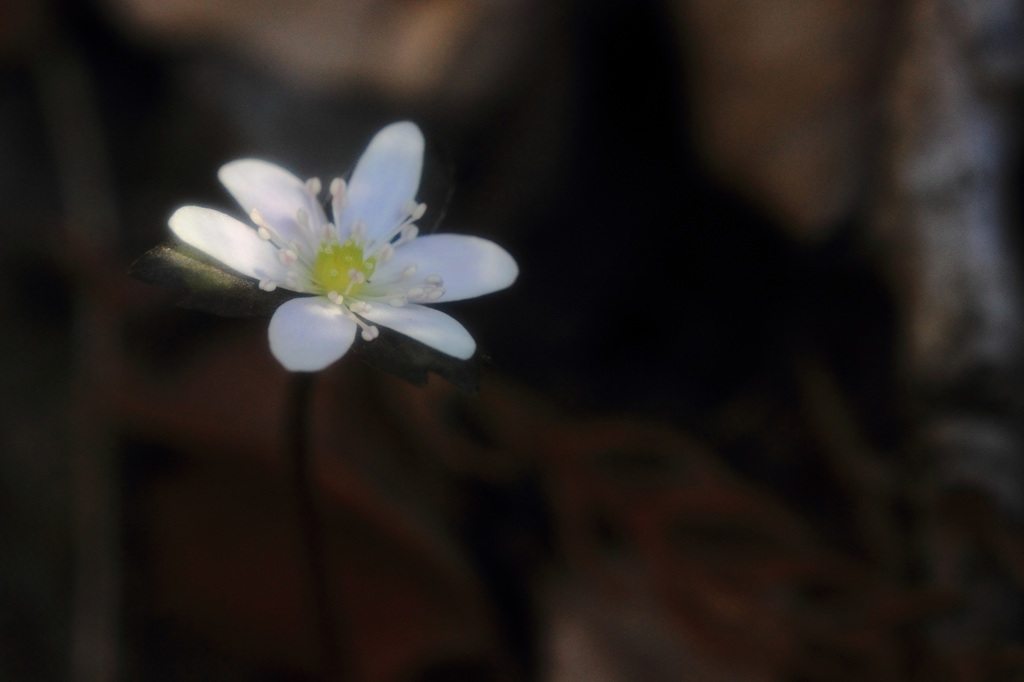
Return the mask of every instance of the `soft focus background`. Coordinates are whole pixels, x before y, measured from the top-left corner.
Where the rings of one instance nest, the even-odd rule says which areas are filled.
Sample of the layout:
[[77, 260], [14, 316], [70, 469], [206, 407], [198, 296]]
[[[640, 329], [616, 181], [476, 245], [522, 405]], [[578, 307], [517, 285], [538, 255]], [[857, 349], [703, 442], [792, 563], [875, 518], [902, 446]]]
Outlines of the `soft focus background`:
[[5, 216], [0, 261], [0, 680], [317, 680], [319, 654], [283, 433], [287, 376], [267, 351], [265, 320], [221, 319], [175, 307], [173, 294], [128, 278], [133, 259], [168, 237], [166, 218], [186, 202], [234, 210], [215, 169], [241, 155], [268, 158], [304, 176], [346, 174], [375, 130], [400, 118], [418, 121], [428, 137], [427, 225], [494, 238], [518, 258], [522, 278], [507, 292], [449, 307], [475, 333], [486, 362], [480, 394], [464, 394], [436, 377], [425, 388], [408, 385], [349, 356], [317, 378], [312, 436], [334, 598], [353, 681], [1004, 680], [1024, 678], [1021, 212], [1024, 6], [1020, 0], [6, 0], [0, 3], [0, 202]]

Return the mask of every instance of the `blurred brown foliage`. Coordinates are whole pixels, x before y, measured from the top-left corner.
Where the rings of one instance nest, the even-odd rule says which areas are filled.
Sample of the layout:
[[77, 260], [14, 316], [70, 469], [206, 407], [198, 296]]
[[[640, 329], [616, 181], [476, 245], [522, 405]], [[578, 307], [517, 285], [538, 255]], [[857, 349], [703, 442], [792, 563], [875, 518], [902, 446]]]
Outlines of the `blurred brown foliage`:
[[998, 680], [1024, 677], [1022, 637], [1020, 284], [1019, 280], [1020, 88], [1024, 71], [1024, 8], [1019, 0], [548, 2], [504, 0], [293, 2], [110, 0], [98, 3], [0, 3], [5, 224], [0, 311], [5, 321], [0, 358], [0, 675], [3, 679], [316, 680], [320, 653], [284, 432], [288, 377], [267, 352], [263, 320], [224, 320], [174, 308], [172, 296], [126, 277], [132, 258], [166, 238], [166, 217], [182, 202], [229, 206], [214, 180], [219, 163], [257, 154], [309, 175], [344, 173], [374, 129], [397, 118], [414, 117], [427, 132], [430, 151], [424, 197], [447, 230], [485, 234], [510, 248], [523, 270], [514, 290], [457, 308], [485, 351], [482, 391], [467, 395], [437, 378], [418, 388], [348, 358], [316, 379], [311, 418], [315, 479], [340, 642], [353, 680]]

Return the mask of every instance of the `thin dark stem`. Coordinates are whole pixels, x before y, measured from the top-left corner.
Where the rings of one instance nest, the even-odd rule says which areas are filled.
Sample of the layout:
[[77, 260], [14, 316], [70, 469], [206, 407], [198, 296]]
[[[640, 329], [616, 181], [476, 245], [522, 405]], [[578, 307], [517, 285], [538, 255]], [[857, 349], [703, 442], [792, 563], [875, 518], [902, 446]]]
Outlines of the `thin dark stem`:
[[342, 680], [342, 662], [338, 622], [330, 583], [322, 520], [315, 499], [316, 487], [310, 440], [310, 421], [314, 380], [314, 374], [297, 373], [291, 378], [288, 409], [288, 436], [289, 460], [298, 509], [300, 531], [305, 549], [310, 579], [310, 593], [320, 644], [322, 678], [326, 681]]

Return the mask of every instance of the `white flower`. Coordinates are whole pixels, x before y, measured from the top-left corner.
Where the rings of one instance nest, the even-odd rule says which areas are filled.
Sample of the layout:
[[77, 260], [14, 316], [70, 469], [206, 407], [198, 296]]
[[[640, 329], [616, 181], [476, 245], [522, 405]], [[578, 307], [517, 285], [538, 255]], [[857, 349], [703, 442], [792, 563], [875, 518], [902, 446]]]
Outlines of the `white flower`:
[[339, 178], [330, 183], [334, 222], [329, 221], [318, 199], [322, 186], [317, 178], [304, 182], [278, 166], [256, 159], [237, 160], [220, 168], [219, 179], [251, 218], [255, 228], [213, 209], [186, 205], [171, 216], [169, 226], [178, 238], [245, 276], [258, 280], [260, 288], [270, 292], [277, 287], [311, 295], [288, 300], [275, 311], [269, 326], [270, 349], [285, 368], [294, 371], [318, 371], [344, 356], [359, 331], [368, 342], [379, 334], [376, 324], [385, 326], [459, 359], [472, 357], [476, 343], [464, 327], [444, 312], [421, 305], [476, 297], [511, 286], [519, 271], [514, 259], [498, 245], [477, 237], [449, 234], [418, 236], [415, 222], [423, 215], [426, 206], [416, 202], [425, 143], [416, 124], [402, 122], [387, 126], [375, 136], [360, 159], [348, 183]]

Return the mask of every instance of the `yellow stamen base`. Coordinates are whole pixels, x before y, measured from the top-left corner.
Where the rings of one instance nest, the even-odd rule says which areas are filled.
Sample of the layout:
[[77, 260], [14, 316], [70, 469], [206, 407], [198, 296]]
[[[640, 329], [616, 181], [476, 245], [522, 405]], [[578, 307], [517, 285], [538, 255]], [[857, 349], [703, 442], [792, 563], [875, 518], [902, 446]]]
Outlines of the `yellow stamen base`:
[[372, 275], [376, 265], [374, 257], [364, 258], [363, 248], [350, 239], [341, 244], [333, 243], [325, 243], [317, 253], [312, 272], [314, 284], [323, 292], [336, 292], [344, 296], [355, 294]]

